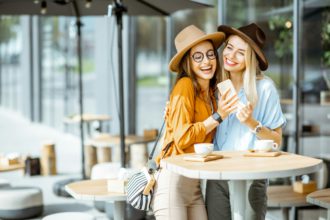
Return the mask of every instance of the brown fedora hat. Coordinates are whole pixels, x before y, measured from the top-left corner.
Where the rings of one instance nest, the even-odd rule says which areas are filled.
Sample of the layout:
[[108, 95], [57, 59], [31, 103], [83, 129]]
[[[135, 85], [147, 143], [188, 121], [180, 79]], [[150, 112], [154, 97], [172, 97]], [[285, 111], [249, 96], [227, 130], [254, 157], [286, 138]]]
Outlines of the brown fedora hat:
[[264, 54], [262, 49], [263, 49], [265, 43], [266, 37], [264, 33], [260, 27], [256, 24], [255, 23], [251, 23], [251, 24], [244, 26], [241, 27], [237, 29], [229, 26], [223, 25], [218, 26], [218, 31], [225, 32], [228, 38], [231, 35], [237, 35], [247, 42], [253, 49], [256, 53], [259, 64], [260, 69], [264, 71], [268, 68], [268, 62], [265, 55]]
[[186, 53], [188, 51], [194, 46], [203, 41], [208, 40], [212, 41], [215, 48], [216, 50], [222, 44], [225, 38], [225, 34], [221, 32], [216, 32], [211, 34], [207, 34], [195, 26], [194, 25], [190, 25], [182, 30], [183, 31], [179, 32], [175, 38], [175, 45], [177, 52], [170, 61], [169, 66], [170, 71], [174, 72], [178, 72], [179, 70], [179, 65], [183, 57]]

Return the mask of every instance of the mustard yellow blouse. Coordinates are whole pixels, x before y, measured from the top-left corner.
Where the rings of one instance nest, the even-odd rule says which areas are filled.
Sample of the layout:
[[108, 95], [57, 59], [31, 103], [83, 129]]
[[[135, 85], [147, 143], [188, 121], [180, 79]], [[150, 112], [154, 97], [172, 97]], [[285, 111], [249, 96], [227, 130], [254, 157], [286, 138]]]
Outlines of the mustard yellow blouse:
[[[164, 153], [164, 149], [167, 144], [174, 140], [165, 157], [180, 154], [194, 152], [194, 143], [210, 143], [213, 141], [213, 137], [215, 133], [215, 128], [213, 131], [206, 135], [206, 129], [203, 122], [206, 119], [212, 114], [212, 110], [211, 103], [207, 103], [201, 98], [196, 96], [194, 92], [193, 81], [188, 77], [182, 77], [176, 84], [173, 89], [170, 97], [169, 110], [169, 114], [166, 123], [166, 131], [161, 153], [157, 156], [156, 161], [158, 165]], [[212, 91], [210, 91], [213, 109], [216, 109], [216, 102]]]

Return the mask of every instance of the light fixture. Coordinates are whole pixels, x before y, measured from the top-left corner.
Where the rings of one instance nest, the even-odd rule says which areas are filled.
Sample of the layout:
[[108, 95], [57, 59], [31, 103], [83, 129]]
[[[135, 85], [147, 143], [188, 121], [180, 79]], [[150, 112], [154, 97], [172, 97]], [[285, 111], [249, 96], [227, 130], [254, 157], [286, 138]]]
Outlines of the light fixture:
[[33, 0], [34, 4], [39, 4], [39, 0], [34, 0], [34, 2]]
[[292, 22], [289, 20], [285, 22], [285, 25], [287, 29], [290, 29], [292, 26]]
[[47, 4], [46, 0], [43, 0], [41, 3], [41, 9], [40, 13], [43, 15], [45, 15], [47, 12]]
[[85, 0], [85, 8], [90, 8], [92, 3], [92, 0]]

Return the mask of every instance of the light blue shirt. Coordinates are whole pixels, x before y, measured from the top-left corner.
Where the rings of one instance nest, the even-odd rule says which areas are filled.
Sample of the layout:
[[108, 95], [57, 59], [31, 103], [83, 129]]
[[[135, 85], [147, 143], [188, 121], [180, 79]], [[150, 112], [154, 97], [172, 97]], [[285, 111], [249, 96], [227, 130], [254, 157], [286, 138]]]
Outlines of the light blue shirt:
[[[258, 101], [256, 106], [253, 111], [253, 118], [261, 122], [262, 125], [271, 129], [285, 126], [286, 120], [283, 114], [281, 109], [279, 96], [273, 82], [269, 78], [265, 78], [261, 80], [257, 80], [257, 85]], [[245, 125], [239, 122], [237, 118], [235, 113], [232, 113], [218, 126], [214, 140], [215, 150], [221, 150], [225, 151], [234, 150], [244, 150], [253, 149], [255, 140], [257, 139], [255, 134], [251, 132], [249, 128]], [[243, 104], [247, 104], [247, 99], [243, 88], [239, 91], [238, 96], [240, 100]]]

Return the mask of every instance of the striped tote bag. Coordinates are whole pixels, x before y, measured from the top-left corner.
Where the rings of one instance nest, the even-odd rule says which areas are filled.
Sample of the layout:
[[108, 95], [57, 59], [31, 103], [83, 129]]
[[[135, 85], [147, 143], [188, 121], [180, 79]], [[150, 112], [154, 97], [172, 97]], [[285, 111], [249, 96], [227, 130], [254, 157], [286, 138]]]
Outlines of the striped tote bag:
[[155, 182], [152, 171], [150, 174], [146, 168], [140, 172], [135, 174], [128, 180], [127, 187], [127, 202], [133, 206], [135, 208], [140, 210], [149, 211], [153, 193], [153, 186]]
[[[153, 157], [158, 142], [161, 136], [165, 123], [164, 121], [161, 128], [152, 150], [148, 158], [148, 168], [144, 167], [141, 171], [135, 174], [128, 180], [126, 189], [127, 195], [127, 202], [137, 209], [147, 211], [151, 210], [150, 205], [154, 191], [155, 177], [160, 167], [159, 166], [155, 167], [155, 163]], [[163, 149], [164, 153], [163, 155], [165, 156], [173, 141], [172, 141]]]

